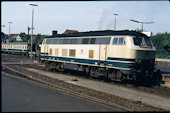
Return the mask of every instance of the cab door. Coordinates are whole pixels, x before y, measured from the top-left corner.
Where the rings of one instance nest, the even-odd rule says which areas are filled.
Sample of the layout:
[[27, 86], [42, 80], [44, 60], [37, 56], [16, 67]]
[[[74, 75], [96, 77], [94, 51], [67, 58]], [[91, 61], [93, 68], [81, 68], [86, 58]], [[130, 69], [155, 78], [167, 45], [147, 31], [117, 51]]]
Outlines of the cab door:
[[107, 53], [107, 45], [100, 45], [99, 50], [99, 61], [101, 66], [104, 66], [106, 61]]
[[44, 46], [44, 58], [46, 59], [48, 55], [48, 45], [46, 43]]

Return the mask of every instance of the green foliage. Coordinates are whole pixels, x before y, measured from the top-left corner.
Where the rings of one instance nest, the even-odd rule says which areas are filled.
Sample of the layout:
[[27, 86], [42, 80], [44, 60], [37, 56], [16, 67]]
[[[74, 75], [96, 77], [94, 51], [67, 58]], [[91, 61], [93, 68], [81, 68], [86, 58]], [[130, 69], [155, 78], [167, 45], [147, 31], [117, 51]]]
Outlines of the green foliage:
[[22, 38], [22, 42], [27, 42], [28, 40], [28, 35], [27, 37], [26, 33], [22, 33], [22, 32], [18, 35]]
[[169, 35], [166, 31], [165, 33], [159, 33], [153, 36], [151, 36], [151, 39], [153, 43], [157, 50], [156, 51], [156, 58], [161, 58], [170, 59], [170, 52], [167, 51], [163, 48], [167, 45], [169, 48], [170, 46], [170, 33]]
[[11, 38], [10, 37], [9, 42], [17, 42], [16, 39], [17, 38]]
[[142, 29], [136, 28], [138, 29], [135, 29], [136, 32], [143, 32]]
[[41, 44], [43, 40], [46, 36], [41, 36], [41, 34], [38, 34], [34, 40], [33, 41], [34, 45], [35, 43], [35, 49], [39, 51], [40, 51], [39, 43], [40, 44]]

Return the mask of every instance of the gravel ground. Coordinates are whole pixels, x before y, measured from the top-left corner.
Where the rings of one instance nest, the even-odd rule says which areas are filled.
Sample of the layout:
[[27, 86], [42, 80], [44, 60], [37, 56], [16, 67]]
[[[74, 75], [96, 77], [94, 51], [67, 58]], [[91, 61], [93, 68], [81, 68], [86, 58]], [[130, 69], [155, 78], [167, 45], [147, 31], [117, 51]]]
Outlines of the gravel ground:
[[[105, 81], [104, 79], [104, 81], [100, 79], [93, 79], [92, 77], [93, 81], [99, 81], [104, 83], [108, 83], [119, 86], [123, 87], [127, 87], [132, 89], [145, 92], [156, 95], [164, 97], [170, 98], [170, 88], [157, 86], [148, 87], [140, 86], [135, 86], [132, 84], [120, 84], [119, 82]], [[62, 73], [65, 75], [67, 74], [74, 77], [84, 78], [83, 79], [88, 77], [85, 76], [81, 73], [74, 73], [74, 71], [69, 72], [71, 71], [61, 72], [51, 71], [49, 72], [59, 73], [59, 74]], [[32, 65], [26, 64], [28, 65], [23, 64], [23, 67], [31, 68], [41, 70], [46, 70], [44, 65]]]

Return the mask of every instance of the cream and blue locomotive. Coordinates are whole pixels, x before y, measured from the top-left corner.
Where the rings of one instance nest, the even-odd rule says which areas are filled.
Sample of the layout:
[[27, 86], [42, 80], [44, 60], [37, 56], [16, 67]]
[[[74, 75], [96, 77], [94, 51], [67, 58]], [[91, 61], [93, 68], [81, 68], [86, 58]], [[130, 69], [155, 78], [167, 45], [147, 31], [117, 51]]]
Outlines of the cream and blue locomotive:
[[91, 76], [104, 76], [116, 80], [120, 81], [125, 80], [136, 80], [134, 81], [149, 80], [154, 81], [160, 77], [160, 71], [156, 71], [155, 64], [155, 54], [156, 50], [149, 37], [142, 33], [134, 31], [122, 30], [124, 31], [117, 31], [107, 30], [105, 31], [96, 31], [84, 32], [65, 34], [58, 34], [44, 39], [41, 45], [41, 60], [45, 65], [48, 69], [54, 68], [61, 71], [61, 70], [68, 69], [74, 70], [83, 71]]

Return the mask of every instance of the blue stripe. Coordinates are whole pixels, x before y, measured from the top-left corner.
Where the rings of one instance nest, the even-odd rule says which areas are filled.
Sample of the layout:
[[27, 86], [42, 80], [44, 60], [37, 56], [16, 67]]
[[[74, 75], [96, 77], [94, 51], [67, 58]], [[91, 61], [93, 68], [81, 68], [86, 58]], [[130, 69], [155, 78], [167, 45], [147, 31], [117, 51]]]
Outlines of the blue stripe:
[[41, 53], [41, 55], [45, 54], [49, 54], [47, 53]]
[[135, 59], [131, 59], [119, 58], [108, 57], [107, 60], [112, 60], [125, 61], [135, 61]]
[[29, 50], [27, 50], [15, 49], [1, 49], [1, 51], [14, 51], [21, 52], [25, 52]]
[[1, 49], [1, 51], [4, 51], [8, 49], [6, 49]]
[[71, 61], [79, 63], [93, 64], [95, 64], [96, 61], [99, 65], [99, 61], [98, 60], [94, 60], [82, 59], [71, 58], [61, 57], [47, 56], [41, 56], [41, 58], [50, 59], [56, 60], [57, 62], [57, 58], [59, 60], [71, 62]]
[[[107, 62], [107, 66], [119, 67], [124, 68], [131, 68], [129, 67], [134, 65], [134, 63], [129, 63], [119, 62], [115, 62], [111, 61], [113, 62], [107, 61], [105, 62]], [[109, 66], [109, 64], [110, 64], [110, 65]]]
[[[107, 61], [92, 60], [87, 59], [83, 59], [71, 58], [61, 57], [47, 56], [41, 56], [41, 60], [46, 59], [51, 59], [57, 61], [57, 60], [64, 61], [72, 62], [79, 63], [91, 64], [99, 66], [102, 62], [105, 66], [113, 67], [114, 69], [114, 67], [125, 68], [129, 69], [131, 65], [132, 66], [135, 64], [133, 63], [129, 63], [121, 62]], [[122, 72], [126, 74], [130, 74], [131, 72], [131, 70], [121, 70]]]
[[133, 71], [131, 70], [124, 70], [120, 69], [121, 72], [125, 74], [133, 74]]
[[10, 51], [14, 51], [23, 52], [23, 51], [26, 52], [27, 50], [15, 49], [7, 49]]

